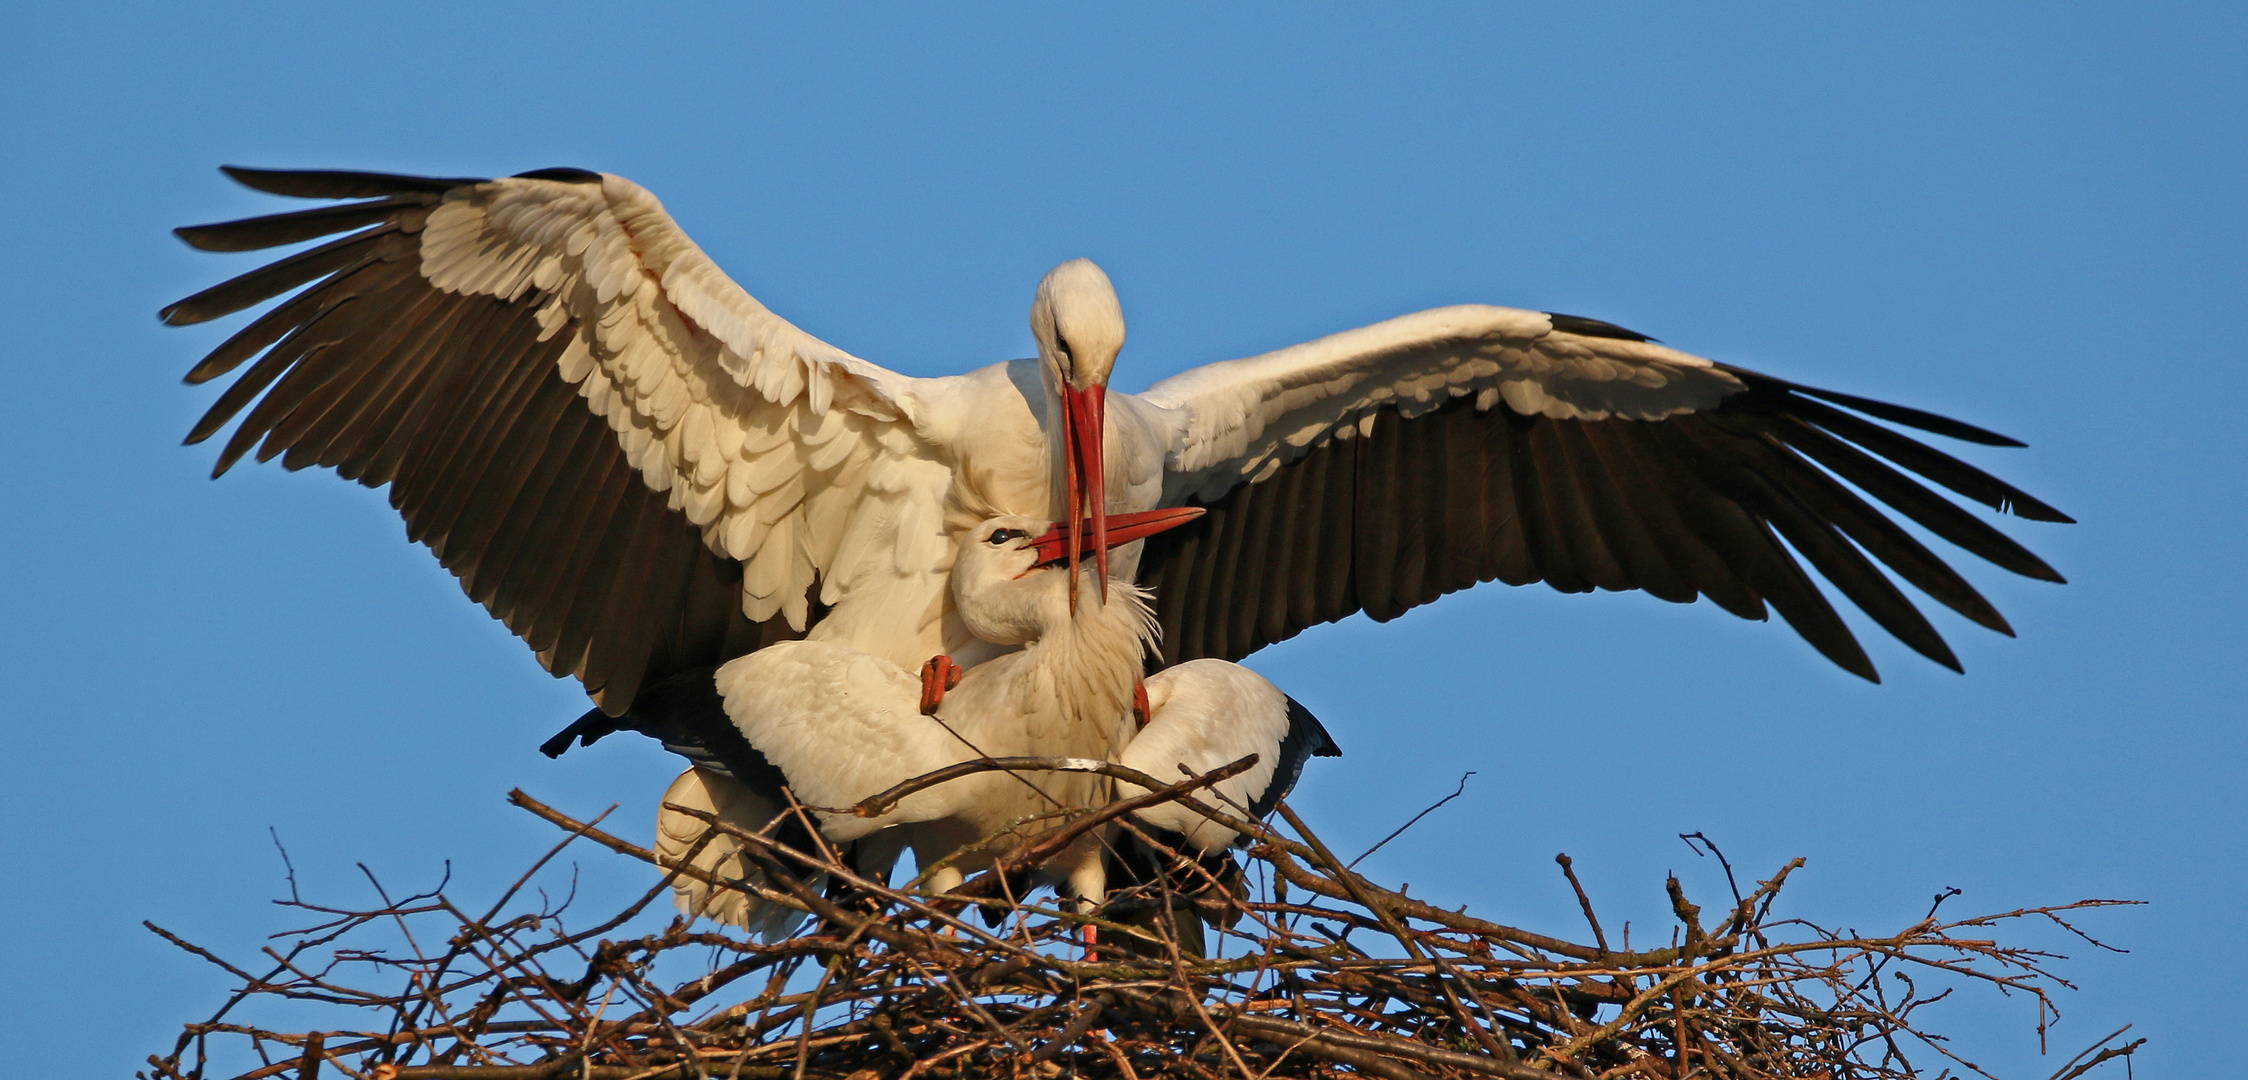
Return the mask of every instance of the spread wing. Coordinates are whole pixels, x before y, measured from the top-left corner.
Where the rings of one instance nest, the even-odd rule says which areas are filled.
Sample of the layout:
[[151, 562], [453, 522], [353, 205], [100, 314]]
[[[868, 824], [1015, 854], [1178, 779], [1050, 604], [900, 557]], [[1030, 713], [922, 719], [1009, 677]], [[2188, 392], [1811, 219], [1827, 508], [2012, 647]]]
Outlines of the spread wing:
[[242, 418], [220, 454], [214, 476], [250, 452], [293, 469], [322, 465], [371, 487], [387, 485], [412, 539], [427, 544], [471, 596], [528, 642], [551, 673], [576, 675], [607, 712], [622, 713], [642, 685], [800, 634], [817, 614], [874, 575], [932, 574], [950, 557], [941, 522], [946, 470], [928, 460], [912, 426], [917, 383], [835, 349], [771, 313], [719, 271], [643, 188], [619, 177], [558, 168], [493, 180], [226, 169], [240, 183], [273, 194], [356, 202], [177, 230], [190, 245], [215, 252], [262, 249], [346, 233], [170, 305], [161, 314], [172, 325], [207, 321], [289, 294], [206, 357], [186, 378], [200, 384], [247, 365], [188, 436], [197, 443]]
[[2002, 435], [1908, 408], [1817, 390], [1668, 349], [1639, 334], [1590, 319], [1497, 307], [1462, 306], [1423, 312], [1248, 359], [1213, 364], [1161, 382], [1143, 396], [1154, 404], [1188, 411], [1186, 436], [1171, 454], [1164, 502], [1208, 506], [1203, 520], [1148, 541], [1138, 580], [1156, 590], [1166, 662], [1211, 656], [1229, 659], [1361, 610], [1380, 621], [1481, 581], [1544, 582], [1563, 592], [1639, 589], [1677, 603], [1704, 597], [1742, 618], [1764, 619], [1768, 604], [1835, 664], [1871, 680], [1876, 670], [1805, 566], [1907, 645], [1954, 670], [1959, 662], [1890, 573], [1977, 623], [2010, 635], [2006, 620], [1955, 571], [1897, 523], [1892, 512], [1987, 561], [2038, 580], [2063, 580], [2049, 565], [1921, 480], [1971, 501], [2038, 521], [2071, 519], [2000, 480], [1875, 420], [1981, 444], [2020, 446]]

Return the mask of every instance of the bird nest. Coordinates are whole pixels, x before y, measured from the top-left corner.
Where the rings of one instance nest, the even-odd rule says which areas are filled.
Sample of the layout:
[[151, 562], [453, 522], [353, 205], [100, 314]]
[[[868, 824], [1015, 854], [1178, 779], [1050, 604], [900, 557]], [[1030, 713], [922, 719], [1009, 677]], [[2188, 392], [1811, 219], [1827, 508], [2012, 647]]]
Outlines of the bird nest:
[[[1913, 1077], [1924, 1062], [1976, 1072], [1924, 1020], [1927, 1007], [1968, 986], [2030, 996], [2043, 1044], [2060, 955], [1998, 942], [2004, 929], [2044, 920], [2076, 933], [2074, 913], [2123, 902], [2095, 900], [1952, 920], [1930, 915], [1887, 936], [1835, 931], [1773, 912], [1798, 858], [1712, 912], [1690, 901], [1674, 877], [1666, 889], [1678, 925], [1668, 947], [1636, 950], [1610, 939], [1564, 855], [1556, 858], [1583, 907], [1590, 944], [1514, 928], [1430, 905], [1356, 874], [1285, 804], [1282, 829], [1245, 821], [1194, 799], [1221, 771], [1174, 785], [1138, 776], [1150, 794], [1040, 827], [995, 867], [945, 895], [863, 880], [831, 851], [803, 851], [707, 818], [765, 872], [766, 885], [715, 880], [807, 914], [805, 931], [764, 943], [681, 918], [643, 937], [612, 937], [694, 871], [515, 792], [510, 800], [568, 834], [481, 915], [439, 889], [358, 910], [289, 898], [318, 924], [280, 936], [257, 975], [152, 925], [151, 929], [241, 980], [217, 1015], [186, 1027], [170, 1054], [150, 1057], [146, 1080], [316, 1078], [325, 1067], [358, 1080], [906, 1080], [981, 1077], [1274, 1078]], [[1185, 860], [1088, 915], [1023, 898], [1026, 871], [1091, 828], [1130, 827], [1129, 809], [1177, 799], [1248, 835], [1242, 873]], [[587, 925], [534, 886], [565, 848], [586, 842], [663, 867], [668, 876], [627, 908]], [[348, 1007], [359, 1022], [329, 1030], [282, 1032], [246, 1019], [277, 999]], [[2138, 1049], [2118, 1032], [2081, 1052], [2053, 1077], [2068, 1080]]]

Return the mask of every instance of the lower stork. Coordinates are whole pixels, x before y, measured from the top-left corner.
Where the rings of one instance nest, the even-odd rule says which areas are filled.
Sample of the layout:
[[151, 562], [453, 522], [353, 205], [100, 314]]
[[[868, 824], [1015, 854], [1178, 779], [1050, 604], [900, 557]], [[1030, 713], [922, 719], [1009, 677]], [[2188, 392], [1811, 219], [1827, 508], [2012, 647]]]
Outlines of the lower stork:
[[[1163, 778], [1185, 768], [1204, 773], [1254, 752], [1260, 758], [1250, 770], [1214, 785], [1216, 797], [1245, 813], [1262, 814], [1293, 785], [1307, 756], [1337, 753], [1315, 718], [1254, 672], [1220, 660], [1181, 665], [1138, 682], [1156, 633], [1144, 593], [1113, 581], [1108, 604], [1070, 603], [1068, 530], [1030, 518], [1003, 515], [970, 529], [951, 583], [961, 617], [986, 642], [1022, 647], [951, 677], [941, 656], [918, 677], [886, 658], [820, 640], [782, 643], [646, 694], [625, 716], [600, 723], [654, 735], [698, 761], [667, 791], [664, 802], [704, 811], [743, 829], [763, 830], [786, 810], [785, 785], [862, 873], [885, 878], [899, 853], [911, 846], [933, 890], [946, 891], [1011, 850], [1027, 820], [1104, 804], [1118, 796], [1117, 783], [1099, 774], [994, 772], [968, 775], [907, 795], [887, 812], [871, 818], [833, 811], [945, 766], [989, 757], [1048, 756], [1114, 761]], [[714, 874], [756, 880], [738, 846], [722, 836], [705, 839], [703, 821], [666, 807], [658, 815], [658, 851]], [[1048, 861], [1033, 880], [1080, 902], [1098, 902], [1108, 890], [1107, 832], [1095, 830]], [[712, 890], [698, 879], [677, 882], [680, 908], [772, 936], [794, 927], [793, 917], [738, 892]], [[1200, 854], [1222, 852], [1235, 836], [1175, 807], [1159, 805], [1140, 814], [1159, 844]], [[1200, 511], [1175, 509], [1111, 518], [1107, 540], [1121, 545], [1192, 520]], [[737, 735], [738, 743], [700, 736], [721, 723]]]

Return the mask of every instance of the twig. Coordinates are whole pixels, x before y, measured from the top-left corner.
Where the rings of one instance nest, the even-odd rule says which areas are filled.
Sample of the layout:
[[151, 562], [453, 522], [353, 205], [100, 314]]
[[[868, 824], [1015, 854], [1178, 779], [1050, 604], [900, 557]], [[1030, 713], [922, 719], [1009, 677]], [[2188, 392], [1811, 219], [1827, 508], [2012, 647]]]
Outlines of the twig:
[[1588, 894], [1573, 871], [1573, 860], [1565, 853], [1557, 853], [1555, 860], [1562, 869], [1574, 892], [1595, 939], [1599, 951], [1604, 955], [1610, 950]]
[[1396, 829], [1345, 865], [1345, 869], [1352, 869], [1360, 862], [1402, 834], [1438, 808], [1457, 798], [1463, 793], [1468, 778], [1478, 773], [1473, 770], [1463, 772], [1454, 792], [1447, 795], [1422, 810]]

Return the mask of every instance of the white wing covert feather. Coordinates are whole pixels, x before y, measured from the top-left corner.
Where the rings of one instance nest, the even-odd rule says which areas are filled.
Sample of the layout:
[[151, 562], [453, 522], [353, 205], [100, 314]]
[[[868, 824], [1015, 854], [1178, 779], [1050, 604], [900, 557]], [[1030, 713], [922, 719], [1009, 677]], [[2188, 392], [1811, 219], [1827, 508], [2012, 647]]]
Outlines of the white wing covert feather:
[[1419, 312], [1245, 359], [1210, 364], [1158, 382], [1142, 396], [1151, 403], [1188, 412], [1186, 432], [1170, 453], [1164, 505], [1190, 498], [1209, 500], [1244, 482], [1256, 482], [1326, 441], [1362, 435], [1380, 408], [1393, 407], [1407, 420], [1471, 395], [1479, 412], [1505, 401], [1515, 412], [1558, 419], [1657, 419], [1710, 407], [1744, 388], [1739, 379], [1705, 359], [1650, 342], [1566, 333], [1548, 313], [1485, 305], [1462, 305]]
[[[856, 649], [820, 641], [795, 641], [776, 644], [722, 665], [715, 678], [727, 714], [751, 745], [785, 776], [799, 799], [811, 806], [842, 808], [909, 779], [970, 758], [968, 748], [933, 720], [918, 713], [919, 680], [889, 660]], [[837, 842], [853, 840], [890, 826], [934, 819], [946, 812], [936, 788], [908, 796], [892, 812], [875, 819], [843, 814], [820, 814], [823, 835]]]
[[423, 274], [440, 290], [515, 300], [535, 289], [550, 298], [538, 313], [543, 339], [570, 334], [559, 370], [592, 411], [606, 419], [635, 470], [698, 528], [711, 550], [742, 561], [744, 614], [759, 621], [780, 613], [799, 631], [808, 623], [807, 589], [818, 579], [822, 604], [835, 605], [864, 574], [892, 568], [837, 564], [838, 551], [914, 553], [893, 567], [900, 574], [935, 573], [949, 556], [939, 513], [916, 503], [942, 504], [944, 488], [935, 471], [911, 469], [930, 455], [914, 429], [915, 382], [826, 344], [769, 311], [720, 271], [645, 189], [620, 177], [604, 174], [597, 184], [514, 177], [456, 189], [431, 211], [420, 237]]
[[[1273, 780], [1288, 731], [1287, 697], [1275, 685], [1249, 669], [1219, 660], [1201, 659], [1172, 666], [1145, 678], [1153, 718], [1124, 749], [1117, 762], [1169, 783], [1182, 777], [1181, 764], [1200, 774], [1208, 772], [1255, 753], [1260, 759], [1246, 771], [1216, 784], [1220, 808], [1238, 815], [1261, 797]], [[1180, 833], [1202, 851], [1215, 851], [1233, 842], [1236, 832], [1174, 802], [1151, 807], [1135, 815], [1151, 825]], [[1146, 791], [1134, 783], [1118, 781], [1119, 797], [1130, 798]]]

